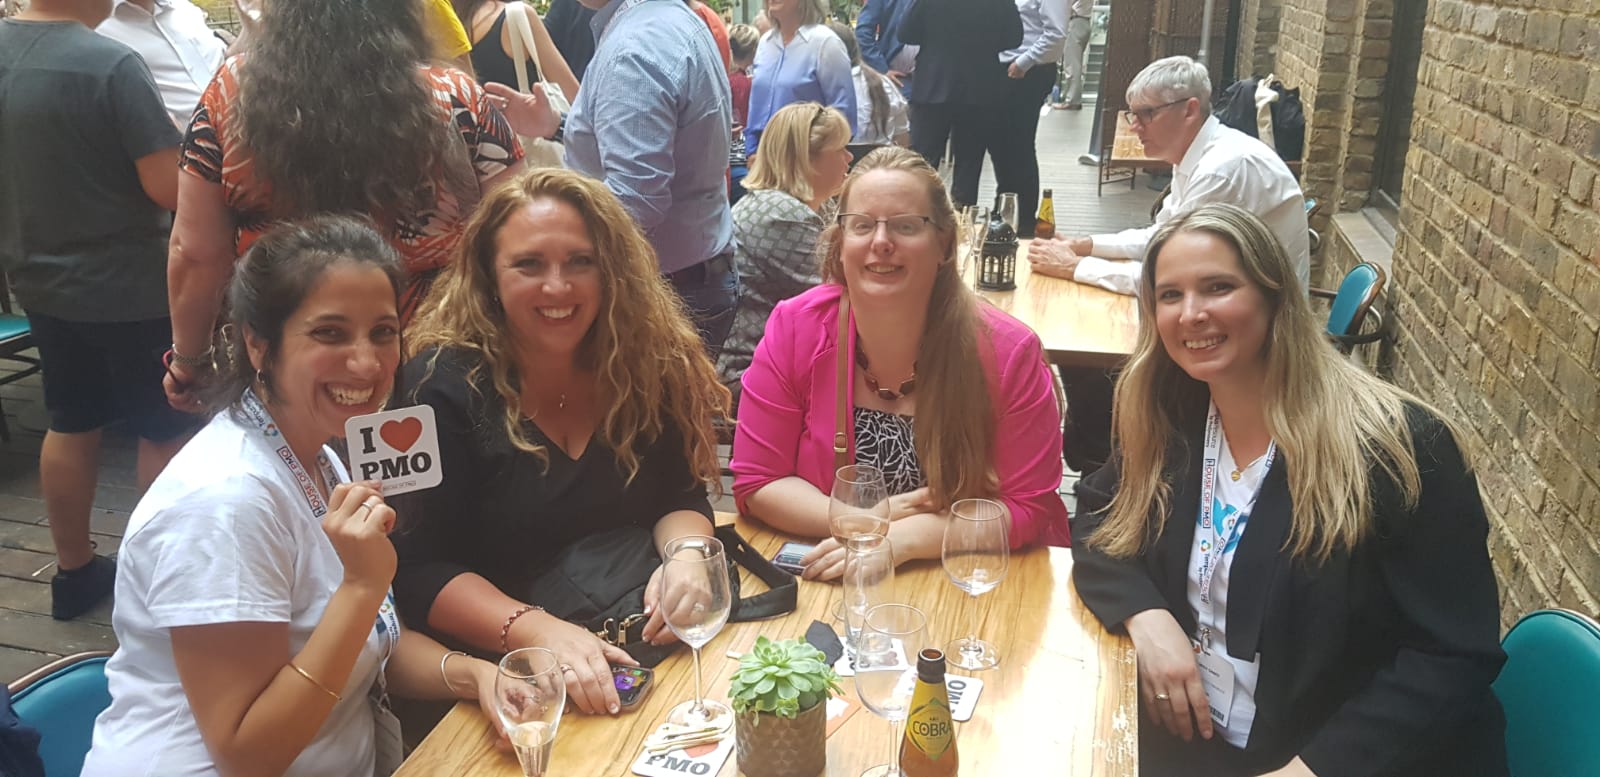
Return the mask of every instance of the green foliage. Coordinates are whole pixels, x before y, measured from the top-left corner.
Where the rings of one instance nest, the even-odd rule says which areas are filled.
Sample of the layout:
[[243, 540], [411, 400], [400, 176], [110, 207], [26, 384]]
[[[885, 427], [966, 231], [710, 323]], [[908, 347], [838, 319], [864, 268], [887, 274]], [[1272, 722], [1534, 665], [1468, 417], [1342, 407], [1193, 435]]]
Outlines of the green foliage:
[[752, 650], [741, 657], [739, 665], [732, 678], [730, 693], [734, 710], [740, 713], [753, 711], [770, 713], [791, 719], [840, 692], [839, 677], [827, 663], [822, 651], [801, 640], [793, 639], [774, 642], [762, 635]]

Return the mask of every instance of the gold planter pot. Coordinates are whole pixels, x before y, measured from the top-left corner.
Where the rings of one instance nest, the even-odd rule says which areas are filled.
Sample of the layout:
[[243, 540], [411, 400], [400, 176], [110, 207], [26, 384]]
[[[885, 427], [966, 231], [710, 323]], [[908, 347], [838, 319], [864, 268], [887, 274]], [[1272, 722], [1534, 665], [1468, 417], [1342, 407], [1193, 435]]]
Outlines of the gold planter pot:
[[738, 765], [745, 777], [816, 777], [824, 772], [826, 761], [826, 702], [821, 702], [792, 719], [761, 712], [737, 713], [735, 725]]

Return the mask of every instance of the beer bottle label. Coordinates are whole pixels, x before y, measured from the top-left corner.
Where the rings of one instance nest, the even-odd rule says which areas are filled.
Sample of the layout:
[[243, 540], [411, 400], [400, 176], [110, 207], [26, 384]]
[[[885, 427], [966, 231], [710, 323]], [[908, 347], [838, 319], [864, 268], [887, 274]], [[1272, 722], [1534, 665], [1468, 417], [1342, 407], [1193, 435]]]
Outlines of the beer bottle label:
[[908, 719], [906, 737], [915, 748], [931, 760], [937, 760], [947, 752], [953, 743], [954, 735], [949, 706], [942, 693], [928, 697], [925, 703], [913, 709]]

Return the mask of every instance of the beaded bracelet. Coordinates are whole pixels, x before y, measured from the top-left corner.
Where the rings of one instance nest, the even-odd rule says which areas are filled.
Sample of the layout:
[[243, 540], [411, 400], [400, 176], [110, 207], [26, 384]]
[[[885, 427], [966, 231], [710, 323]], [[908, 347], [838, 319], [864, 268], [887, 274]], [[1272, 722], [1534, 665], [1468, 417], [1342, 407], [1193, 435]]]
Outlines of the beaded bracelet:
[[504, 653], [510, 652], [510, 648], [508, 643], [510, 631], [515, 621], [525, 614], [534, 610], [545, 611], [543, 607], [536, 605], [524, 605], [509, 616], [504, 623], [500, 637], [501, 652]]

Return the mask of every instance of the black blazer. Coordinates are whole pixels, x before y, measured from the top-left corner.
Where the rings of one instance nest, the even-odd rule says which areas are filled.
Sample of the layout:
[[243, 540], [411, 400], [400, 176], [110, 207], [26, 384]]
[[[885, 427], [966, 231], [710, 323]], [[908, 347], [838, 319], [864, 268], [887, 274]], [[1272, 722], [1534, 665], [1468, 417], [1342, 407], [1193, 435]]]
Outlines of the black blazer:
[[998, 61], [998, 53], [1022, 45], [1023, 27], [1014, 0], [917, 0], [901, 24], [899, 35], [902, 43], [919, 45], [910, 101], [914, 103], [945, 103], [957, 105], [995, 105], [1002, 100], [1008, 80], [1006, 66]]
[[[1241, 774], [1256, 774], [1281, 766], [1298, 754], [1319, 777], [1505, 777], [1504, 719], [1490, 687], [1506, 657], [1500, 648], [1496, 581], [1486, 547], [1487, 525], [1475, 477], [1467, 470], [1453, 438], [1439, 420], [1413, 405], [1407, 414], [1422, 478], [1418, 505], [1407, 510], [1394, 483], [1373, 470], [1377, 531], [1373, 537], [1319, 565], [1283, 553], [1292, 514], [1285, 456], [1278, 455], [1266, 477], [1231, 568], [1227, 606], [1227, 652], [1242, 661], [1261, 655], [1254, 724], [1244, 752], [1233, 749]], [[1117, 631], [1128, 617], [1150, 608], [1167, 608], [1191, 636], [1197, 628], [1186, 597], [1187, 572], [1198, 504], [1206, 403], [1185, 411], [1178, 438], [1168, 451], [1167, 478], [1172, 487], [1170, 514], [1158, 539], [1138, 559], [1115, 560], [1077, 541], [1074, 548], [1074, 583], [1085, 604], [1109, 628]], [[1080, 484], [1075, 538], [1086, 538], [1099, 526], [1120, 478], [1120, 461], [1115, 460]]]

